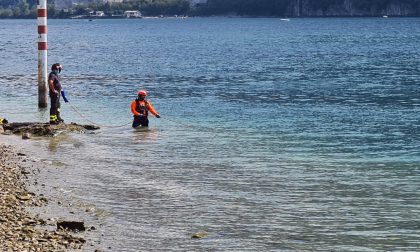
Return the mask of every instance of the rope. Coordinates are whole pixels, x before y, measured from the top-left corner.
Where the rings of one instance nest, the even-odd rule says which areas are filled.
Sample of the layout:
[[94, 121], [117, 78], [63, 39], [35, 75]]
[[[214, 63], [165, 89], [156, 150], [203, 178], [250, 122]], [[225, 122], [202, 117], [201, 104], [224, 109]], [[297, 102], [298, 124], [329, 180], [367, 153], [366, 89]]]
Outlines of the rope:
[[118, 128], [125, 127], [131, 124], [131, 122], [121, 125], [103, 125], [96, 123], [93, 121], [92, 121], [79, 112], [79, 111], [74, 105], [70, 104], [69, 105], [72, 109], [75, 112], [83, 119], [93, 124], [93, 125], [105, 128]]
[[[121, 125], [101, 125], [89, 119], [79, 112], [79, 110], [74, 105], [70, 104], [69, 105], [72, 109], [75, 112], [83, 119], [93, 124], [94, 125], [99, 126], [105, 128], [118, 128], [127, 126], [131, 124], [131, 122]], [[184, 123], [179, 122], [172, 119], [169, 119], [165, 117], [163, 117], [159, 118], [170, 122], [176, 123], [183, 126], [191, 128], [197, 128], [197, 126], [195, 126]]]
[[171, 119], [169, 119], [166, 117], [163, 117], [159, 118], [170, 122], [172, 122], [180, 125], [184, 125], [183, 126], [191, 128], [195, 128], [194, 126], [184, 123], [179, 122]]
[[[80, 117], [94, 125], [99, 126], [105, 128], [116, 128], [125, 127], [131, 124], [131, 122], [121, 125], [102, 125], [95, 122], [89, 119], [79, 112], [79, 111], [74, 105], [70, 104], [69, 104], [73, 111], [77, 113]], [[217, 129], [207, 128], [209, 127], [196, 126], [184, 123], [170, 119], [166, 117], [162, 117], [159, 119], [161, 119], [178, 124], [189, 128], [198, 129], [203, 129], [216, 133], [218, 132]]]
[[[131, 124], [133, 122], [129, 122], [125, 124], [119, 125], [105, 125], [99, 124], [91, 120], [82, 114], [78, 108], [70, 103], [67, 103], [73, 111], [77, 114], [83, 119], [93, 125], [98, 126], [104, 128], [120, 128], [125, 127]], [[167, 117], [162, 117], [159, 119], [161, 119], [174, 123], [193, 129], [198, 130], [205, 129], [203, 130], [209, 131], [215, 133], [219, 133], [221, 129], [217, 129], [201, 126], [197, 126], [181, 122], [171, 119]], [[12, 113], [8, 112], [4, 114], [23, 114], [21, 113]]]
[[166, 120], [170, 122], [177, 123], [175, 124], [183, 125], [183, 126], [197, 130], [205, 130], [214, 133], [219, 133], [224, 130], [221, 129], [213, 128], [211, 128], [203, 126], [197, 126], [189, 124], [179, 122], [172, 119], [168, 119], [167, 117], [161, 117], [160, 119]]

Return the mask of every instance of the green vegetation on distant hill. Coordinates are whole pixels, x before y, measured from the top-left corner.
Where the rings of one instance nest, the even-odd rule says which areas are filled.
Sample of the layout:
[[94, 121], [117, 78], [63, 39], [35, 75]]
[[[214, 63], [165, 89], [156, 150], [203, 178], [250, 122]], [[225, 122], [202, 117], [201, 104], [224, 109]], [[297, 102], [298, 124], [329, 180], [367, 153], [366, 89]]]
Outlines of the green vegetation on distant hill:
[[373, 16], [384, 15], [407, 16], [420, 16], [420, 0], [228, 0], [208, 0], [207, 4], [198, 7], [195, 11], [198, 15], [222, 15], [229, 14], [233, 15], [266, 16], [288, 16], [292, 17], [301, 16], [305, 17], [324, 16]]
[[114, 4], [107, 3], [100, 5], [94, 6], [90, 6], [97, 10], [101, 10], [109, 14], [121, 14], [127, 10], [140, 10], [143, 14], [147, 16], [166, 15], [183, 15], [187, 14], [190, 9], [190, 0], [156, 0], [152, 1], [144, 0], [127, 0], [121, 3], [112, 3]]
[[[104, 11], [106, 15], [110, 16], [113, 15], [120, 15], [127, 10], [140, 10], [145, 15], [151, 16], [158, 15], [186, 15], [190, 10], [190, 0], [155, 0], [151, 1], [147, 0], [126, 0], [121, 3], [111, 3], [107, 2], [105, 3], [95, 2], [88, 4], [79, 4], [67, 9], [58, 9], [48, 1], [48, 17], [53, 18], [68, 18], [77, 15], [85, 15], [89, 14], [89, 11]], [[0, 18], [36, 18], [36, 0], [0, 0]]]
[[[127, 10], [140, 10], [144, 16], [169, 15], [190, 15], [194, 16], [227, 15], [252, 16], [277, 16], [300, 17], [346, 16], [376, 16], [380, 15], [409, 16], [420, 16], [420, 0], [208, 0], [207, 4], [202, 4], [195, 7], [190, 7], [190, 0], [125, 0], [121, 3], [105, 3], [95, 0], [83, 0], [91, 4], [83, 4], [71, 5], [71, 0], [66, 3], [73, 7], [64, 10], [56, 8], [53, 1], [49, 1], [48, 14], [49, 18], [66, 18], [77, 15], [86, 15], [91, 11], [104, 11], [107, 16], [116, 15], [120, 15]], [[32, 18], [36, 17], [36, 0], [0, 0], [0, 18]]]
[[36, 17], [37, 14], [36, 9], [36, 1], [32, 0], [26, 1], [28, 0], [0, 0], [0, 18], [26, 17]]

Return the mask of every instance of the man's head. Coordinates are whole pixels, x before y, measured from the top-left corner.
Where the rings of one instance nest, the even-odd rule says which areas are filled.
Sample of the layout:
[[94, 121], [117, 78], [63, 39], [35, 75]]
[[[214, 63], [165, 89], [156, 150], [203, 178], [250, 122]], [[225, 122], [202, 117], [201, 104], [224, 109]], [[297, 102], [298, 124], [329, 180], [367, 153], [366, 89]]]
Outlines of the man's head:
[[60, 63], [56, 63], [51, 66], [51, 71], [58, 73], [61, 73], [61, 70], [63, 70], [63, 68], [61, 64]]
[[138, 91], [138, 97], [140, 100], [144, 100], [147, 95], [147, 92], [145, 90], [142, 90]]

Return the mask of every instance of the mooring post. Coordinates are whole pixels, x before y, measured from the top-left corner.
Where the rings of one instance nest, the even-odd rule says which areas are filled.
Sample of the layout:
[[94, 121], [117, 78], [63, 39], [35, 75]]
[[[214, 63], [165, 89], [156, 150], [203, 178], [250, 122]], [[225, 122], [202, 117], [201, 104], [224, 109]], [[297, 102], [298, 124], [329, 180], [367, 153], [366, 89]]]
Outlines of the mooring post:
[[38, 35], [38, 106], [41, 108], [45, 108], [48, 104], [48, 98], [47, 94], [48, 90], [47, 85], [47, 52], [48, 48], [47, 43], [47, 0], [37, 0], [37, 13]]

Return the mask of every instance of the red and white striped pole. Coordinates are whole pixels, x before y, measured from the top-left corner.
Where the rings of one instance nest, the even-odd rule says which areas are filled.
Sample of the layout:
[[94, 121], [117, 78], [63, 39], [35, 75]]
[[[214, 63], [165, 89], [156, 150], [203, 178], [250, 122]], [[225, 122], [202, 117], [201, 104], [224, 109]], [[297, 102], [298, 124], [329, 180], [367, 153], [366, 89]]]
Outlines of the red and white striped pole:
[[48, 48], [47, 43], [47, 0], [37, 0], [37, 13], [38, 35], [38, 105], [41, 109], [47, 107], [48, 103], [48, 98], [47, 94], [48, 90], [47, 85], [47, 74], [48, 70], [47, 65], [47, 52]]

